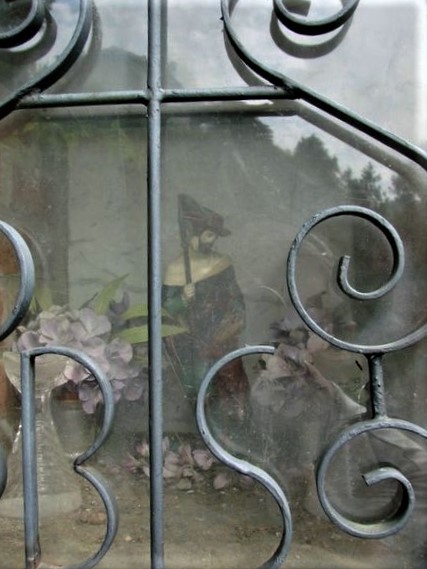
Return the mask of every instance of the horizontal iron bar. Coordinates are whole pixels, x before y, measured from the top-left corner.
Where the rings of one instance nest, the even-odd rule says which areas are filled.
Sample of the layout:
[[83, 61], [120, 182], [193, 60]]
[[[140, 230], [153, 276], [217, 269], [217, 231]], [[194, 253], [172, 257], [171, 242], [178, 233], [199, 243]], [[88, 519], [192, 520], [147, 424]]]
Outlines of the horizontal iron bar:
[[254, 87], [239, 87], [204, 89], [164, 89], [162, 93], [162, 98], [163, 102], [180, 102], [189, 101], [193, 102], [200, 101], [213, 101], [236, 100], [252, 99], [256, 100], [263, 99], [290, 99], [289, 92], [287, 89], [273, 86], [258, 86]]
[[[420, 185], [425, 182], [423, 170], [415, 168], [413, 163], [400, 153], [386, 145], [382, 145], [356, 128], [337, 120], [309, 103], [282, 98], [283, 92], [273, 87], [233, 89], [226, 102], [216, 99], [199, 100], [191, 98], [201, 90], [165, 90], [163, 99], [165, 103], [162, 108], [162, 115], [189, 115], [204, 114], [224, 115], [244, 112], [246, 116], [256, 116], [281, 117], [295, 115], [349, 145], [390, 169], [407, 178], [412, 184]], [[131, 117], [133, 112], [139, 115], [146, 112], [145, 101], [149, 97], [145, 91], [120, 91], [95, 94], [83, 93], [68, 95], [34, 95], [24, 98], [18, 107], [21, 109], [42, 108], [55, 108], [66, 112], [68, 107], [72, 108], [83, 107], [98, 108], [98, 114], [87, 114], [90, 118], [111, 120], [111, 110], [107, 107], [116, 105], [116, 112], [122, 112], [121, 117]], [[76, 115], [68, 113], [54, 116], [56, 120], [75, 120]], [[244, 105], [245, 100], [260, 101], [258, 105]], [[64, 97], [71, 97], [71, 103], [63, 102]], [[175, 95], [183, 97], [175, 102]], [[252, 97], [245, 96], [249, 90]]]
[[[148, 104], [150, 96], [146, 90], [127, 90], [123, 91], [111, 91], [103, 93], [37, 94], [26, 95], [17, 105], [17, 109], [52, 108], [56, 107], [93, 106], [120, 104]], [[164, 89], [159, 92], [159, 100], [166, 103], [177, 102], [229, 101], [240, 100], [284, 99], [289, 99], [288, 92], [283, 88], [265, 86], [267, 87], [251, 87], [207, 89]]]
[[110, 91], [103, 93], [81, 93], [59, 94], [32, 94], [25, 97], [18, 103], [17, 109], [50, 108], [57, 107], [93, 106], [117, 104], [147, 104], [150, 98], [145, 91], [139, 91]]

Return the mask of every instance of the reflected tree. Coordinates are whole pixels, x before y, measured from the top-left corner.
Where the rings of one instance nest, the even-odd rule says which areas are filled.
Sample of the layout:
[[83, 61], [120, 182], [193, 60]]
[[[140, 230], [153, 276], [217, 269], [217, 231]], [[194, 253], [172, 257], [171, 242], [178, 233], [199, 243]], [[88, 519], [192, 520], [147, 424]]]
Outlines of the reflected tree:
[[309, 136], [301, 138], [297, 144], [293, 155], [296, 167], [304, 171], [309, 175], [325, 184], [338, 185], [339, 173], [339, 169], [338, 160], [336, 156], [330, 154], [322, 140], [314, 134]]
[[375, 210], [382, 209], [389, 200], [384, 189], [381, 176], [376, 170], [372, 162], [368, 162], [363, 169], [359, 178], [353, 176], [352, 169], [348, 168], [342, 173], [342, 182], [349, 190], [353, 200], [357, 203], [363, 203]]

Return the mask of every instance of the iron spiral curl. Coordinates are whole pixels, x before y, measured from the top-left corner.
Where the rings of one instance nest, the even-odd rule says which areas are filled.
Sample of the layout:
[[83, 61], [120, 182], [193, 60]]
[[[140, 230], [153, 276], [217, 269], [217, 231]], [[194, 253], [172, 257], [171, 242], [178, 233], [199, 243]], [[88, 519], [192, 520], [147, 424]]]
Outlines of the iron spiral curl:
[[411, 422], [387, 417], [383, 376], [382, 358], [385, 353], [395, 351], [413, 344], [427, 334], [427, 324], [397, 341], [379, 345], [363, 345], [350, 343], [337, 338], [319, 326], [308, 313], [301, 301], [296, 282], [296, 265], [301, 245], [308, 233], [318, 224], [328, 219], [342, 215], [349, 215], [362, 218], [370, 222], [383, 233], [393, 253], [393, 264], [390, 276], [387, 282], [376, 290], [362, 293], [352, 287], [348, 279], [348, 270], [351, 257], [345, 256], [340, 259], [337, 277], [338, 284], [342, 291], [350, 297], [360, 300], [377, 299], [391, 291], [403, 274], [404, 266], [404, 251], [403, 244], [396, 230], [387, 220], [372, 210], [356, 206], [338, 206], [318, 213], [305, 223], [293, 242], [289, 251], [287, 267], [287, 284], [292, 303], [305, 323], [312, 331], [335, 347], [349, 351], [363, 354], [368, 359], [370, 388], [371, 392], [372, 419], [361, 421], [345, 429], [322, 456], [317, 471], [317, 487], [319, 499], [325, 512], [332, 521], [345, 532], [357, 537], [376, 539], [387, 537], [400, 531], [408, 521], [415, 507], [415, 493], [411, 482], [400, 470], [391, 466], [377, 468], [363, 475], [366, 485], [371, 486], [387, 480], [394, 480], [398, 482], [402, 492], [399, 506], [385, 519], [371, 523], [362, 523], [347, 518], [333, 506], [326, 493], [325, 484], [329, 467], [334, 458], [343, 447], [361, 435], [387, 429], [403, 431], [420, 436], [427, 440], [427, 430]]
[[328, 470], [333, 459], [343, 446], [349, 443], [360, 435], [386, 429], [397, 429], [421, 436], [427, 440], [427, 430], [408, 421], [385, 417], [360, 422], [344, 430], [339, 437], [329, 448], [323, 456], [317, 469], [317, 487], [319, 499], [325, 512], [332, 521], [345, 532], [356, 537], [371, 539], [377, 539], [387, 537], [398, 533], [407, 523], [415, 507], [415, 493], [412, 484], [404, 474], [396, 468], [390, 466], [377, 468], [363, 475], [366, 485], [371, 486], [389, 480], [394, 480], [398, 482], [402, 490], [400, 502], [388, 518], [372, 523], [362, 523], [348, 519], [333, 506], [326, 493], [325, 486]]
[[304, 224], [292, 243], [288, 256], [287, 267], [287, 284], [292, 303], [305, 323], [310, 329], [329, 343], [341, 349], [364, 354], [381, 354], [397, 350], [415, 343], [427, 333], [427, 325], [399, 340], [379, 345], [371, 345], [355, 344], [337, 338], [322, 328], [308, 313], [301, 300], [296, 282], [296, 264], [301, 246], [305, 238], [312, 229], [323, 221], [340, 216], [355, 216], [369, 221], [383, 233], [393, 253], [393, 265], [390, 278], [385, 284], [374, 291], [366, 292], [357, 291], [349, 282], [348, 273], [350, 262], [350, 256], [342, 257], [339, 264], [337, 279], [338, 284], [342, 291], [350, 297], [359, 300], [371, 300], [380, 298], [392, 290], [403, 274], [405, 259], [404, 247], [400, 237], [395, 228], [381, 215], [368, 208], [350, 205], [343, 205], [328, 209], [316, 214]]
[[18, 325], [26, 314], [31, 302], [35, 285], [35, 273], [34, 264], [31, 253], [25, 241], [19, 233], [10, 225], [4, 222], [0, 221], [0, 231], [10, 242], [14, 250], [18, 260], [20, 271], [20, 280], [19, 289], [13, 309], [0, 326], [0, 341], [6, 338]]
[[[35, 74], [30, 80], [20, 87], [13, 93], [0, 102], [0, 119], [6, 116], [15, 109], [22, 98], [35, 90], [42, 91], [53, 85], [57, 81], [70, 69], [82, 52], [91, 31], [93, 8], [92, 0], [78, 0], [79, 12], [77, 23], [73, 33], [68, 43], [60, 55], [50, 66], [40, 72]], [[39, 22], [39, 17], [35, 20], [42, 25], [46, 13], [45, 11], [44, 0], [33, 0], [32, 7], [29, 17], [33, 10], [37, 10], [37, 14], [42, 11], [42, 23]], [[34, 36], [40, 28], [40, 26], [30, 37], [21, 36], [18, 45]], [[8, 48], [13, 46], [1, 42], [2, 37], [0, 34], [0, 48]]]
[[[18, 293], [12, 311], [6, 316], [6, 320], [0, 324], [0, 341], [6, 338], [19, 324], [27, 312], [32, 299], [35, 283], [35, 273], [34, 264], [31, 253], [25, 241], [19, 233], [11, 226], [4, 222], [0, 221], [0, 231], [10, 242], [14, 250], [17, 257], [20, 269], [20, 280]], [[6, 451], [0, 446], [0, 498], [4, 491], [7, 480], [7, 464]]]
[[287, 498], [279, 484], [268, 474], [260, 468], [244, 460], [234, 457], [221, 446], [215, 439], [210, 430], [206, 419], [205, 408], [205, 403], [207, 392], [212, 381], [220, 369], [236, 359], [249, 355], [266, 353], [273, 354], [275, 350], [272, 346], [260, 345], [241, 348], [229, 353], [216, 362], [210, 369], [204, 378], [200, 387], [197, 398], [196, 417], [198, 427], [201, 437], [214, 456], [224, 464], [232, 469], [257, 481], [273, 496], [279, 508], [282, 517], [283, 525], [282, 535], [278, 546], [273, 554], [259, 569], [280, 569], [288, 554], [292, 538], [292, 518]]
[[97, 565], [111, 547], [118, 529], [118, 508], [114, 495], [108, 488], [107, 483], [95, 469], [82, 466], [86, 461], [93, 456], [106, 440], [112, 425], [114, 413], [114, 397], [110, 383], [100, 368], [91, 358], [72, 348], [50, 346], [43, 348], [34, 348], [21, 353], [22, 410], [23, 460], [25, 529], [27, 542], [33, 551], [27, 550], [27, 557], [39, 560], [40, 554], [38, 543], [38, 534], [39, 528], [37, 498], [37, 470], [33, 467], [36, 462], [36, 443], [34, 435], [35, 413], [34, 405], [35, 395], [35, 358], [47, 354], [52, 354], [67, 357], [76, 361], [89, 370], [97, 382], [102, 393], [104, 404], [104, 414], [101, 428], [91, 447], [74, 459], [74, 470], [94, 487], [102, 499], [107, 514], [107, 526], [103, 542], [97, 552], [89, 559], [81, 563], [67, 567], [66, 569], [91, 569]]
[[324, 34], [335, 30], [346, 23], [356, 10], [360, 0], [351, 0], [343, 5], [343, 8], [330, 17], [319, 20], [309, 20], [297, 16], [287, 9], [283, 0], [274, 0], [274, 6], [275, 12], [278, 18], [287, 28], [296, 33], [312, 36]]
[[45, 14], [44, 0], [32, 0], [30, 9], [28, 13], [20, 23], [12, 28], [0, 33], [0, 48], [7, 48], [16, 47], [28, 41], [34, 37], [42, 27]]

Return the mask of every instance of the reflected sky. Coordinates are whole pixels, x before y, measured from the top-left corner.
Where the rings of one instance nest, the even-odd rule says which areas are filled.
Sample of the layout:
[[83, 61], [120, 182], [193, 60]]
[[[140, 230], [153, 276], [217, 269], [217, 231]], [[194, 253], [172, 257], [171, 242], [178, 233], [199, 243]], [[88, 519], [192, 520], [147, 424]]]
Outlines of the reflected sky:
[[[424, 0], [368, 0], [360, 3], [348, 29], [307, 40], [288, 31], [272, 17], [272, 2], [268, 0], [238, 0], [233, 15], [233, 24], [248, 51], [262, 63], [334, 100], [396, 134], [422, 146], [427, 142], [427, 82], [425, 77], [427, 46], [425, 23], [427, 8]], [[233, 87], [246, 84], [239, 72], [239, 62], [225, 43], [219, 0], [168, 0], [163, 21], [167, 41], [164, 45], [167, 62], [166, 85], [186, 88]], [[144, 87], [147, 47], [147, 5], [139, 0], [95, 0], [97, 45], [90, 64], [92, 80], [85, 82], [76, 63], [73, 84], [59, 83], [56, 90], [97, 91]], [[79, 8], [79, 0], [55, 0], [50, 6], [57, 28], [56, 36], [49, 50], [36, 59], [32, 57], [22, 64], [27, 46], [0, 55], [0, 65], [5, 65], [0, 93], [23, 84], [31, 76], [53, 62], [66, 46], [76, 25]], [[317, 128], [300, 120], [287, 120], [286, 129], [273, 118], [261, 118], [272, 130], [275, 144], [292, 151], [300, 138], [316, 132]], [[342, 7], [341, 0], [292, 0], [294, 6], [300, 2], [309, 6], [309, 18], [327, 17]], [[348, 158], [354, 168], [363, 168], [367, 158], [354, 152]], [[332, 152], [346, 152], [333, 136], [324, 135]], [[338, 36], [342, 41], [330, 50], [329, 45]], [[9, 73], [12, 57], [14, 62], [13, 73]], [[89, 53], [89, 41], [83, 54]]]
[[[425, 26], [427, 8], [424, 0], [368, 0], [360, 3], [348, 29], [307, 40], [287, 30], [272, 17], [272, 2], [268, 0], [238, 0], [233, 13], [233, 23], [241, 40], [250, 53], [265, 65], [335, 100], [396, 134], [422, 145], [427, 139], [427, 103], [425, 70], [427, 66], [427, 34]], [[225, 44], [219, 0], [168, 0], [163, 19], [167, 41], [164, 46], [167, 59], [167, 82], [169, 86], [191, 87], [216, 87], [245, 85], [245, 81], [239, 74], [239, 63]], [[95, 0], [97, 24], [95, 28], [100, 37], [100, 48], [103, 52], [112, 49], [143, 58], [147, 53], [147, 5], [139, 0]], [[66, 46], [76, 25], [79, 8], [79, 0], [55, 0], [50, 7], [57, 29], [55, 41], [47, 53], [42, 53], [36, 64], [23, 65], [16, 52], [23, 51], [30, 46], [0, 54], [0, 64], [7, 64], [12, 57], [15, 63], [13, 73], [5, 73], [4, 84], [16, 87], [38, 70], [51, 63]], [[325, 17], [342, 8], [341, 0], [292, 0], [291, 5], [301, 3], [309, 6], [309, 18]], [[327, 49], [330, 42], [342, 33], [342, 41], [333, 49]], [[105, 90], [113, 88], [105, 77]], [[114, 88], [130, 88], [125, 84]]]
[[[426, 8], [423, 0], [372, 0], [361, 2], [342, 42], [338, 47], [320, 57], [299, 58], [287, 53], [276, 44], [282, 39], [300, 44], [305, 41], [280, 26], [276, 33], [276, 43], [270, 33], [272, 3], [259, 0], [239, 0], [233, 15], [233, 22], [245, 47], [261, 62], [339, 102], [388, 129], [419, 144], [427, 139], [425, 67], [427, 47], [425, 26]], [[170, 0], [169, 6], [168, 60], [181, 86], [198, 87], [244, 84], [229, 59], [224, 46], [219, 0]], [[324, 16], [341, 7], [340, 1], [325, 2], [313, 1], [309, 17]], [[327, 42], [328, 37], [315, 41]]]

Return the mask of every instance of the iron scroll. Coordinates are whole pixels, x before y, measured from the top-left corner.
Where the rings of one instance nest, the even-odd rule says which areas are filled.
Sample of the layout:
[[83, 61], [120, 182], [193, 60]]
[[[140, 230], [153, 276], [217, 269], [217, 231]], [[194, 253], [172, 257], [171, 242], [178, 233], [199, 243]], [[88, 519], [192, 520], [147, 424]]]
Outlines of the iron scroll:
[[384, 354], [410, 346], [427, 335], [427, 325], [398, 340], [383, 345], [366, 345], [354, 344], [341, 340], [323, 329], [309, 314], [301, 302], [296, 281], [296, 262], [302, 241], [313, 227], [325, 220], [335, 216], [344, 215], [358, 216], [370, 221], [384, 233], [393, 252], [393, 265], [390, 278], [384, 285], [375, 291], [363, 293], [354, 290], [348, 283], [347, 274], [350, 259], [345, 257], [341, 259], [338, 270], [337, 281], [342, 291], [349, 296], [361, 300], [376, 299], [390, 292], [402, 275], [404, 268], [404, 251], [402, 242], [396, 230], [383, 217], [369, 209], [353, 206], [343, 206], [324, 211], [312, 217], [303, 227], [293, 242], [288, 256], [287, 273], [287, 281], [288, 289], [293, 305], [306, 325], [316, 334], [335, 347], [352, 352], [363, 354], [368, 360], [370, 390], [371, 394], [371, 419], [358, 422], [345, 429], [324, 453], [320, 460], [317, 471], [317, 485], [319, 500], [325, 512], [334, 523], [344, 531], [354, 536], [372, 539], [384, 538], [400, 531], [407, 523], [415, 507], [415, 494], [412, 484], [404, 474], [394, 467], [380, 467], [363, 475], [366, 484], [370, 486], [388, 480], [394, 480], [398, 482], [402, 490], [399, 506], [385, 519], [371, 523], [363, 523], [348, 519], [333, 506], [326, 493], [325, 484], [329, 467], [340, 449], [358, 437], [366, 433], [374, 433], [389, 429], [398, 430], [417, 435], [427, 440], [427, 430], [411, 422], [388, 417], [386, 405], [382, 359]]
[[0, 33], [0, 48], [9, 48], [18, 46], [33, 38], [38, 33], [42, 26], [45, 14], [45, 9], [44, 0], [32, 0], [30, 11], [21, 23], [11, 29]]
[[[226, 36], [242, 61], [261, 78], [268, 81], [270, 85], [254, 88], [183, 90], [162, 88], [161, 77], [162, 58], [161, 23], [161, 0], [148, 0], [149, 83], [147, 91], [95, 94], [40, 95], [38, 91], [47, 88], [64, 75], [82, 51], [90, 32], [92, 23], [92, 0], [79, 0], [79, 14], [76, 28], [66, 49], [51, 67], [33, 78], [0, 104], [0, 118], [19, 107], [33, 108], [126, 103], [139, 105], [148, 103], [149, 149], [148, 195], [150, 215], [149, 231], [150, 317], [150, 414], [151, 473], [152, 568], [163, 569], [162, 494], [162, 441], [161, 316], [160, 287], [161, 280], [160, 213], [161, 178], [160, 174], [161, 118], [162, 104], [170, 102], [242, 100], [275, 98], [300, 100], [396, 151], [427, 170], [427, 155], [422, 150], [260, 62], [249, 53], [239, 39], [232, 22], [233, 9], [239, 0], [220, 0]], [[398, 480], [403, 489], [403, 501], [397, 513], [384, 524], [360, 527], [341, 517], [330, 504], [324, 489], [329, 464], [340, 448], [361, 434], [371, 431], [379, 432], [384, 429], [401, 430], [426, 438], [426, 431], [411, 423], [389, 418], [386, 409], [382, 376], [382, 355], [419, 341], [427, 329], [423, 328], [396, 342], [375, 346], [343, 345], [339, 339], [329, 336], [324, 339], [341, 348], [364, 354], [368, 358], [373, 399], [372, 420], [356, 424], [344, 431], [326, 452], [318, 469], [317, 480], [320, 500], [328, 516], [343, 530], [361, 537], [383, 537], [399, 531], [411, 515], [415, 500], [411, 483], [395, 469], [380, 469], [366, 475], [367, 484], [372, 484], [388, 478]], [[265, 569], [280, 568], [289, 550], [292, 533], [291, 515], [285, 493], [269, 475], [247, 462], [233, 457], [218, 445], [211, 435], [204, 416], [204, 399], [209, 385], [218, 369], [235, 358], [256, 353], [273, 353], [271, 346], [255, 346], [230, 353], [215, 364], [204, 379], [198, 396], [197, 417], [202, 435], [211, 451], [225, 464], [258, 480], [274, 497], [282, 514], [283, 530], [279, 545], [272, 557], [261, 566]], [[83, 464], [102, 444], [112, 420], [112, 409], [108, 387], [91, 363], [78, 353], [60, 350], [54, 352], [74, 358], [93, 371], [98, 380], [107, 403], [102, 431], [92, 447], [75, 460], [75, 470], [96, 487], [104, 502], [108, 518], [106, 535], [100, 550], [94, 557], [72, 569], [87, 569], [96, 565], [112, 543], [118, 522], [116, 506], [104, 483]], [[352, 16], [357, 17], [358, 0], [347, 1], [339, 13], [326, 21], [310, 23], [291, 14], [279, 0], [274, 0], [274, 17], [296, 33], [311, 35], [328, 32], [350, 24]], [[403, 271], [404, 257], [400, 240], [384, 219], [366, 210], [362, 216], [373, 221], [380, 230], [385, 229], [395, 256], [391, 279], [376, 295], [380, 295], [391, 289]], [[33, 408], [34, 359], [42, 353], [33, 351], [24, 355], [25, 397], [28, 412], [25, 428], [29, 442]], [[28, 20], [15, 39], [4, 38], [2, 48], [24, 41], [41, 30], [46, 13], [40, 7], [45, 4], [40, 0], [33, 0], [34, 17], [30, 27]], [[354, 297], [358, 295], [346, 278], [348, 261], [343, 261], [340, 281], [342, 290]], [[33, 511], [28, 515], [33, 555], [37, 556], [37, 530]], [[332, 214], [326, 210], [305, 225], [297, 240], [301, 240], [314, 225]], [[5, 481], [5, 464], [0, 448], [0, 493]], [[315, 333], [325, 337], [323, 331], [313, 322], [305, 320]], [[344, 211], [345, 205], [336, 214], [358, 215], [355, 209]], [[296, 282], [291, 287], [298, 307]], [[296, 245], [290, 255], [298, 253]]]
[[[114, 414], [114, 399], [110, 383], [98, 366], [87, 356], [72, 349], [51, 346], [47, 348], [37, 348], [21, 353], [23, 458], [24, 496], [24, 522], [27, 566], [32, 567], [34, 561], [39, 560], [41, 555], [38, 534], [37, 477], [36, 460], [35, 419], [35, 359], [45, 354], [54, 354], [68, 357], [78, 362], [91, 372], [98, 383], [104, 400], [104, 415], [101, 428], [92, 446], [74, 460], [74, 470], [94, 486], [103, 501], [107, 515], [107, 526], [104, 539], [98, 551], [89, 559], [73, 567], [73, 569], [90, 569], [96, 566], [109, 549], [117, 532], [118, 522], [118, 514], [116, 502], [106, 483], [94, 469], [84, 467], [84, 463], [100, 448], [105, 441], [111, 428]], [[17, 297], [12, 310], [0, 327], [0, 339], [4, 339], [16, 328], [27, 312], [33, 296], [35, 277], [34, 265], [31, 253], [26, 243], [19, 233], [7, 223], [0, 222], [0, 230], [10, 241], [18, 260], [20, 271], [20, 281]], [[0, 445], [0, 498], [3, 493], [7, 480], [6, 454]]]
[[427, 172], [427, 154], [422, 149], [395, 135], [337, 103], [308, 88], [287, 76], [269, 67], [249, 53], [241, 41], [232, 23], [232, 14], [238, 2], [231, 0], [221, 0], [221, 8], [226, 36], [242, 61], [255, 73], [275, 86], [283, 89], [282, 97], [288, 99], [299, 99], [311, 105], [343, 123], [364, 133], [373, 139], [398, 152], [420, 166]]
[[[353, 344], [342, 340], [322, 329], [308, 313], [300, 300], [295, 277], [297, 256], [301, 243], [310, 230], [324, 220], [341, 215], [351, 215], [361, 217], [373, 223], [385, 236], [393, 253], [393, 265], [387, 282], [375, 291], [361, 292], [354, 289], [348, 280], [349, 256], [341, 259], [337, 280], [342, 291], [350, 297], [360, 300], [377, 299], [391, 291], [402, 275], [404, 268], [404, 250], [402, 242], [394, 227], [383, 217], [369, 209], [345, 205], [320, 212], [306, 222], [296, 237], [289, 252], [287, 270], [287, 283], [292, 302], [307, 326], [316, 334], [335, 347], [364, 355], [368, 360], [372, 407], [371, 419], [358, 422], [343, 431], [321, 457], [317, 470], [317, 484], [319, 500], [326, 514], [337, 527], [354, 536], [375, 539], [386, 537], [399, 532], [409, 520], [415, 505], [415, 493], [412, 484], [404, 474], [392, 466], [380, 467], [363, 475], [366, 485], [372, 486], [385, 480], [396, 480], [402, 490], [400, 504], [387, 518], [371, 523], [360, 523], [346, 518], [330, 502], [325, 489], [325, 482], [330, 464], [341, 448], [359, 436], [368, 433], [377, 433], [384, 430], [401, 431], [427, 439], [427, 430], [411, 422], [388, 417], [385, 399], [382, 360], [383, 355], [414, 344], [427, 335], [427, 325], [422, 326], [401, 339], [384, 344], [374, 345]], [[338, 104], [328, 99], [269, 67], [249, 53], [240, 40], [233, 26], [231, 17], [238, 1], [220, 0], [226, 37], [241, 60], [260, 77], [282, 90], [282, 97], [288, 99], [300, 99], [347, 125], [367, 135], [378, 142], [408, 158], [427, 171], [427, 155], [423, 150], [396, 136]], [[215, 441], [206, 423], [204, 407], [208, 386], [219, 369], [234, 358], [253, 353], [273, 353], [267, 346], [255, 346], [232, 352], [217, 362], [204, 378], [199, 393], [197, 404], [197, 419], [200, 432], [207, 445], [216, 457], [235, 470], [246, 473], [261, 482], [275, 498], [283, 514], [284, 532], [276, 555], [286, 558], [290, 540], [291, 517], [287, 510], [287, 499], [282, 493], [278, 495], [263, 471], [259, 472], [254, 466], [232, 456]], [[358, 2], [350, 2], [336, 15], [327, 22], [316, 22], [311, 28], [307, 22], [291, 15], [279, 0], [274, 1], [275, 14], [288, 28], [297, 33], [315, 35], [332, 31], [344, 24], [355, 12]], [[274, 556], [261, 567], [276, 567]]]
[[107, 517], [107, 526], [103, 541], [97, 552], [89, 559], [81, 563], [67, 567], [66, 569], [91, 569], [96, 566], [108, 551], [116, 535], [118, 526], [118, 510], [114, 495], [108, 488], [106, 481], [92, 468], [85, 468], [84, 464], [104, 443], [111, 429], [114, 413], [114, 398], [111, 386], [105, 375], [96, 363], [90, 358], [74, 349], [50, 346], [45, 348], [35, 348], [21, 353], [22, 412], [23, 456], [24, 508], [24, 521], [26, 544], [26, 559], [31, 564], [35, 560], [40, 563], [41, 553], [39, 543], [39, 520], [37, 500], [37, 469], [33, 467], [36, 462], [36, 441], [34, 436], [35, 422], [35, 359], [48, 353], [73, 359], [89, 370], [97, 382], [102, 393], [104, 404], [104, 413], [101, 429], [91, 447], [74, 459], [74, 470], [94, 486], [101, 498], [105, 508]]
[[[5, 117], [16, 108], [19, 102], [27, 95], [37, 90], [41, 91], [46, 89], [55, 83], [70, 69], [81, 53], [87, 41], [92, 25], [92, 0], [79, 0], [79, 14], [75, 29], [68, 43], [60, 55], [50, 66], [38, 73], [13, 93], [0, 102], [0, 118]], [[38, 32], [44, 19], [48, 20], [48, 15], [44, 0], [33, 0], [30, 13], [24, 22], [19, 26], [6, 34], [0, 35], [0, 49], [22, 44]], [[33, 15], [30, 22], [26, 21]]]
[[351, 216], [358, 217], [368, 220], [383, 233], [389, 244], [393, 254], [393, 265], [389, 280], [377, 290], [368, 292], [361, 292], [354, 289], [348, 281], [348, 271], [351, 257], [345, 256], [340, 260], [337, 278], [338, 285], [343, 292], [352, 298], [364, 301], [380, 298], [392, 290], [401, 277], [404, 269], [404, 251], [403, 244], [399, 235], [392, 225], [383, 217], [370, 209], [356, 206], [340, 206], [317, 213], [308, 221], [304, 225], [292, 243], [288, 257], [287, 268], [287, 283], [292, 303], [304, 321], [311, 330], [331, 344], [341, 349], [364, 354], [380, 354], [404, 348], [418, 341], [427, 334], [427, 325], [403, 338], [397, 341], [381, 345], [358, 345], [338, 339], [320, 327], [305, 309], [301, 301], [296, 283], [296, 264], [300, 248], [304, 239], [314, 227], [325, 220], [340, 216]]
[[256, 354], [273, 354], [275, 350], [270, 346], [262, 345], [242, 348], [229, 353], [212, 366], [205, 377], [200, 387], [197, 399], [196, 415], [198, 428], [203, 439], [209, 449], [220, 461], [236, 471], [257, 481], [273, 496], [279, 508], [283, 524], [283, 528], [281, 538], [277, 547], [271, 558], [261, 565], [260, 569], [280, 569], [288, 554], [292, 538], [292, 517], [287, 498], [282, 489], [274, 479], [262, 469], [253, 465], [246, 461], [233, 456], [228, 452], [216, 441], [209, 428], [205, 413], [205, 400], [210, 385], [219, 370], [224, 366], [234, 360], [246, 356]]
[[274, 0], [274, 5], [275, 13], [279, 20], [289, 29], [296, 33], [311, 36], [325, 34], [335, 30], [349, 21], [349, 20], [356, 10], [360, 0], [352, 0], [344, 5], [336, 14], [324, 19], [311, 21], [295, 15], [288, 9], [283, 1], [279, 0]]

